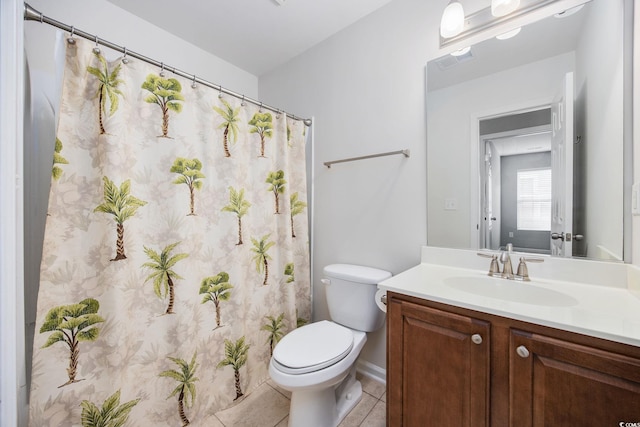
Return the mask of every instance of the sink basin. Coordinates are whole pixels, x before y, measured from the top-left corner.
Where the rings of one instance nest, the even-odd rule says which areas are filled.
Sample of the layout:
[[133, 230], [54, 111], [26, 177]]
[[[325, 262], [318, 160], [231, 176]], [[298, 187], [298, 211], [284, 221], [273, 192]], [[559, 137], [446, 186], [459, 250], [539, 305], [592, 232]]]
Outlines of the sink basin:
[[541, 288], [531, 284], [531, 282], [522, 282], [485, 276], [456, 276], [443, 279], [444, 284], [452, 288], [476, 295], [514, 302], [542, 306], [550, 306], [563, 307], [577, 305], [578, 301], [574, 298], [561, 292], [550, 289]]

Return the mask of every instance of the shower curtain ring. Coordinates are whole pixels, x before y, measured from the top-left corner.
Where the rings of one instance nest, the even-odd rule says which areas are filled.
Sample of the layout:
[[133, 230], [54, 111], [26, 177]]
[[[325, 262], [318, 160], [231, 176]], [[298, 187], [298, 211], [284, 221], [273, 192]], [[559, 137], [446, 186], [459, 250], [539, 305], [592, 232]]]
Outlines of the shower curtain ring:
[[93, 51], [97, 56], [101, 52], [100, 49], [98, 45], [98, 39], [99, 41], [97, 34], [95, 37], [95, 48], [94, 46]]
[[129, 63], [129, 59], [127, 57], [127, 49], [128, 48], [124, 47], [124, 55], [122, 59], [122, 63], [127, 64]]
[[261, 113], [262, 112], [263, 102], [260, 102], [259, 112]]
[[242, 96], [241, 105], [241, 106], [245, 107], [243, 106], [246, 106], [245, 97], [244, 93]]
[[165, 68], [164, 63], [161, 63], [161, 70], [159, 74], [161, 77], [165, 77], [165, 73], [166, 74], [164, 70]]
[[193, 78], [193, 80], [191, 86], [194, 90], [197, 86], [196, 81], [196, 76], [194, 73]]
[[276, 119], [279, 119], [281, 115], [281, 111], [279, 108], [276, 113]]
[[75, 29], [73, 25], [71, 28], [70, 36], [71, 37], [67, 38], [67, 42], [72, 45], [74, 45], [76, 44], [76, 40], [74, 38]]
[[219, 94], [218, 96], [220, 100], [223, 96], [222, 91], [222, 87], [223, 86], [219, 85]]

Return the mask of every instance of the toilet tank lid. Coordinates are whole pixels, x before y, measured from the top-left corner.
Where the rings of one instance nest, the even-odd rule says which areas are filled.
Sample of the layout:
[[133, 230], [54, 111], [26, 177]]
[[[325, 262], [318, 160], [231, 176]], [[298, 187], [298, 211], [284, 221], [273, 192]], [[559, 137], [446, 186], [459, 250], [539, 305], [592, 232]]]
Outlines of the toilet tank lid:
[[324, 267], [324, 273], [327, 277], [341, 279], [354, 282], [368, 284], [377, 284], [386, 279], [390, 278], [393, 275], [389, 272], [384, 270], [364, 266], [348, 264], [332, 264]]

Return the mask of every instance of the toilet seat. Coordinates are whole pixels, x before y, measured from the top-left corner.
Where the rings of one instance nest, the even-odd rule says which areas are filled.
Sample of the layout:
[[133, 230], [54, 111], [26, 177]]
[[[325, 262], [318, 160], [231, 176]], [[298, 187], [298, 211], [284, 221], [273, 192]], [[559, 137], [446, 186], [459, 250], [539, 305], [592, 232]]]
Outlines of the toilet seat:
[[353, 332], [349, 329], [336, 323], [324, 320], [306, 325], [295, 330], [286, 335], [276, 346], [273, 353], [273, 361], [279, 371], [290, 374], [303, 374], [320, 370], [332, 365], [345, 358], [353, 348], [354, 342]]

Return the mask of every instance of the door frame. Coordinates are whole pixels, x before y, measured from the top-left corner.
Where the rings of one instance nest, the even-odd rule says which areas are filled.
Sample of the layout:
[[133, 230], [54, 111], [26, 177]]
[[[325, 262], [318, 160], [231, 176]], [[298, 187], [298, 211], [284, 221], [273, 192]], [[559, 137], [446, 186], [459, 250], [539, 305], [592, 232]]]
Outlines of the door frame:
[[484, 231], [484, 227], [482, 224], [482, 209], [480, 196], [484, 183], [484, 144], [479, 132], [479, 124], [481, 120], [496, 118], [510, 114], [521, 113], [547, 108], [551, 105], [554, 97], [550, 96], [536, 99], [528, 100], [509, 105], [472, 113], [470, 117], [470, 173], [469, 178], [470, 198], [469, 233], [470, 248], [476, 250], [480, 250], [481, 235]]
[[8, 426], [25, 426], [27, 413], [24, 310], [23, 233], [23, 143], [24, 87], [24, 46], [23, 25], [24, 3], [15, 1], [0, 1], [0, 8], [0, 98], [0, 204], [3, 208], [3, 215], [0, 224], [0, 313], [0, 347], [3, 351], [0, 363], [0, 420]]

